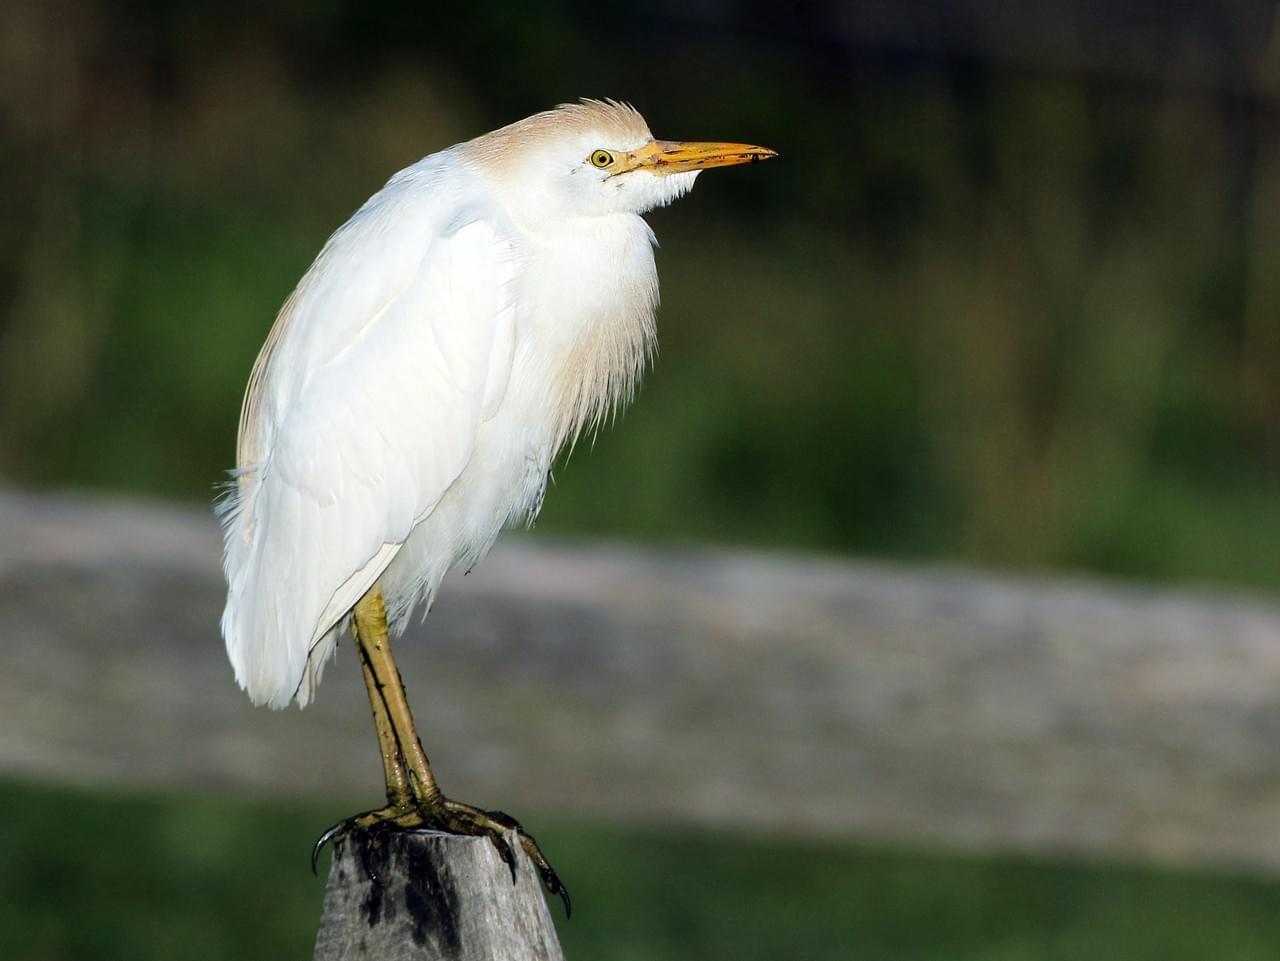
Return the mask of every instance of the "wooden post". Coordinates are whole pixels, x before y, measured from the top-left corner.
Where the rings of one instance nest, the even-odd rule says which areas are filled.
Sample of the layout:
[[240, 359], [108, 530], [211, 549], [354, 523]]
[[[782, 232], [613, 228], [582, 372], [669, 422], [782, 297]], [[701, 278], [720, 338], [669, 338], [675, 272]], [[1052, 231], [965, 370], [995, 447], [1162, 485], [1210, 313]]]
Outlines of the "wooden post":
[[328, 879], [314, 961], [343, 961], [366, 958], [387, 961], [564, 961], [554, 925], [534, 868], [512, 834], [508, 838], [517, 860], [516, 882], [489, 839], [455, 836], [429, 831], [390, 833], [379, 846], [351, 837], [336, 843]]

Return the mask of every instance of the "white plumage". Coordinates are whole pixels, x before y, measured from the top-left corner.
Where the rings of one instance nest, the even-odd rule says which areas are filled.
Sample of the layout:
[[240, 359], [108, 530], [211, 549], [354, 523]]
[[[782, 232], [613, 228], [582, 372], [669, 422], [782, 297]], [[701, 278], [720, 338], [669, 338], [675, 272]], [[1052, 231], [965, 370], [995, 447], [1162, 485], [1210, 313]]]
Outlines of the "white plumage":
[[657, 281], [652, 252], [653, 235], [639, 215], [688, 191], [700, 168], [769, 157], [688, 152], [709, 146], [655, 143], [639, 113], [619, 103], [587, 101], [541, 114], [428, 157], [397, 174], [330, 238], [279, 314], [250, 378], [241, 417], [235, 478], [221, 506], [228, 594], [221, 627], [236, 678], [256, 704], [308, 703], [355, 602], [379, 583], [393, 631], [401, 630], [414, 606], [429, 602], [450, 568], [479, 561], [505, 526], [536, 514], [553, 458], [563, 445], [630, 398], [654, 345]]

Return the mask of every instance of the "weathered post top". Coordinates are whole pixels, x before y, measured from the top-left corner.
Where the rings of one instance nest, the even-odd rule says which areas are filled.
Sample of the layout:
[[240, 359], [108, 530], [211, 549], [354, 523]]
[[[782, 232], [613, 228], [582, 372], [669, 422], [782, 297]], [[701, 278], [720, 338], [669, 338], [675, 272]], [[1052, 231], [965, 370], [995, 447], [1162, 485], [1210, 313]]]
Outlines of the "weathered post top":
[[534, 868], [514, 837], [509, 839], [516, 856], [516, 881], [489, 839], [448, 835], [429, 831], [388, 833], [378, 845], [351, 836], [335, 844], [316, 945], [315, 961], [344, 961], [364, 958], [397, 961], [564, 961], [554, 925]]

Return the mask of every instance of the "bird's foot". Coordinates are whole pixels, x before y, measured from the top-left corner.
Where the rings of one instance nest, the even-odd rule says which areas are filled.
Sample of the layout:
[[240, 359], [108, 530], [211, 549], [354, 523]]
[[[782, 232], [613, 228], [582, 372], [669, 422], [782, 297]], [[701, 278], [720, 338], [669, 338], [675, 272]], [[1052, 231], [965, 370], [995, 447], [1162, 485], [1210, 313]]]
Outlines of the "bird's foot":
[[[513, 884], [516, 878], [516, 859], [506, 834], [513, 831], [524, 851], [536, 867], [547, 891], [563, 900], [567, 917], [572, 909], [567, 890], [533, 838], [516, 819], [501, 811], [485, 810], [440, 796], [433, 801], [403, 800], [345, 819], [332, 826], [317, 839], [312, 851], [312, 869], [316, 871], [319, 856], [325, 844], [353, 835], [362, 835], [373, 848], [380, 847], [385, 837], [392, 832], [422, 829], [442, 831], [449, 834], [487, 837], [511, 872]], [[365, 871], [375, 884], [381, 883], [366, 858]]]

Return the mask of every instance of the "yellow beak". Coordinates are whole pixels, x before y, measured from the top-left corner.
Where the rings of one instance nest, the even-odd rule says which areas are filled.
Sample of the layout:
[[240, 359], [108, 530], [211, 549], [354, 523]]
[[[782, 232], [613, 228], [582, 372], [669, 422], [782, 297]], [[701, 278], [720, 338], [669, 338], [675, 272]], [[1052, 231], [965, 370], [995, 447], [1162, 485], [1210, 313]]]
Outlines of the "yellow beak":
[[627, 153], [619, 165], [618, 173], [642, 169], [661, 175], [693, 170], [753, 163], [778, 156], [775, 151], [764, 147], [738, 143], [655, 141], [638, 150]]

